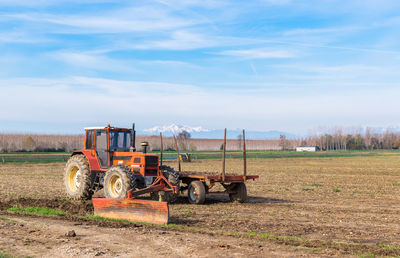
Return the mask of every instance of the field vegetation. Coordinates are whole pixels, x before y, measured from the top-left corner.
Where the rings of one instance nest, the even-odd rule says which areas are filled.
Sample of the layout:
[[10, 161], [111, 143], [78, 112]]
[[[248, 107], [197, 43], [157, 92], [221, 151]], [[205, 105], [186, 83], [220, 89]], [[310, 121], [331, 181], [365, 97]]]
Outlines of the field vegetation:
[[[297, 152], [292, 150], [280, 151], [279, 150], [275, 151], [255, 151], [250, 150], [245, 153], [248, 158], [270, 159], [281, 158], [296, 158], [319, 157], [344, 157], [367, 156], [387, 155], [388, 154], [395, 155], [400, 154], [398, 150], [385, 150], [384, 152], [381, 150], [342, 151], [303, 152]], [[72, 153], [73, 152], [16, 152], [12, 153], [0, 153], [0, 163], [41, 163], [64, 162], [68, 160]], [[192, 160], [222, 159], [222, 151], [184, 151], [179, 153], [182, 155], [190, 154]], [[168, 161], [177, 160], [178, 155], [177, 151], [163, 151], [163, 160]], [[226, 158], [231, 159], [239, 159], [243, 158], [243, 153], [240, 151], [226, 151]], [[150, 151], [155, 154], [160, 155], [160, 151]]]

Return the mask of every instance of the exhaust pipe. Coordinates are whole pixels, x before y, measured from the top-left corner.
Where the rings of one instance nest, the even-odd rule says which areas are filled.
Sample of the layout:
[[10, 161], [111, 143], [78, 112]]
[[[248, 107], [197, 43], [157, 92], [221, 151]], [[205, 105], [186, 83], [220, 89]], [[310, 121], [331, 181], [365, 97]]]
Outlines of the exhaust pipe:
[[135, 123], [132, 124], [131, 137], [131, 144], [130, 151], [132, 152], [136, 151], [135, 145], [136, 135], [135, 127]]

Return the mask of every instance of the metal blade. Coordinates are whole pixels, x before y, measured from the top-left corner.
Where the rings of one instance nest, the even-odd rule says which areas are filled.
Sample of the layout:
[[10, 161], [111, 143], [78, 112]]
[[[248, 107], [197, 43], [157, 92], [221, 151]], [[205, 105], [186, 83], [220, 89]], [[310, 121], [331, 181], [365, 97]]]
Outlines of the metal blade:
[[93, 198], [92, 201], [94, 208], [94, 214], [102, 217], [116, 219], [120, 219], [132, 221], [137, 222], [145, 222], [159, 224], [167, 224], [169, 217], [169, 210], [167, 202], [163, 202], [147, 200], [133, 199], [122, 199], [100, 198]]

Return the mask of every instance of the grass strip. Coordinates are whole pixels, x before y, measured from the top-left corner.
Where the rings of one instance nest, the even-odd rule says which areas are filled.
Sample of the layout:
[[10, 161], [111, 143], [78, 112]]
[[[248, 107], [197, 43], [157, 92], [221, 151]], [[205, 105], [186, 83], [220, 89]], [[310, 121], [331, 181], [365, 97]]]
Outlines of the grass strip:
[[58, 210], [45, 207], [28, 207], [24, 208], [18, 207], [12, 207], [6, 210], [13, 213], [24, 214], [35, 214], [39, 215], [56, 216], [63, 216], [67, 215], [67, 213], [63, 211]]
[[13, 256], [6, 253], [0, 252], [0, 258], [12, 258]]
[[[331, 158], [354, 157], [365, 157], [391, 155], [400, 155], [400, 152], [396, 150], [383, 150], [373, 151], [369, 150], [359, 151], [331, 151], [309, 152], [283, 151], [253, 151], [249, 150], [247, 153], [247, 158], [252, 159], [257, 159], [302, 158]], [[33, 153], [26, 152], [22, 153], [0, 153], [0, 163], [6, 164], [7, 163], [47, 163], [66, 162], [70, 156], [70, 153]], [[221, 159], [221, 151], [190, 151], [194, 160]], [[231, 159], [242, 159], [242, 152], [238, 151], [227, 151], [226, 158]], [[176, 160], [177, 156], [176, 152], [164, 152], [164, 160]], [[159, 152], [150, 152], [155, 154], [159, 154]]]

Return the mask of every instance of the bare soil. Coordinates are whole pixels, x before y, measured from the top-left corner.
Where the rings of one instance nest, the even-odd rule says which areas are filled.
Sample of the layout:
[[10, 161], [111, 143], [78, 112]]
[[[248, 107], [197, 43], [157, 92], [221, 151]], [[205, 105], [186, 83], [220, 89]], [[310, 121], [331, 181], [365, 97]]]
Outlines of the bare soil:
[[[6, 253], [37, 256], [57, 255], [62, 256], [93, 256], [97, 255], [116, 256], [159, 256], [164, 255], [187, 256], [214, 256], [218, 255], [239, 256], [341, 256], [378, 255], [400, 256], [400, 236], [400, 157], [396, 155], [382, 155], [370, 157], [313, 158], [248, 159], [248, 174], [260, 175], [260, 179], [247, 183], [249, 202], [242, 204], [229, 202], [228, 196], [209, 196], [205, 205], [189, 205], [184, 198], [170, 206], [171, 220], [177, 226], [167, 228], [129, 223], [90, 220], [79, 216], [91, 214], [92, 208], [90, 202], [79, 202], [66, 199], [62, 183], [63, 164], [17, 164], [0, 166], [0, 208], [2, 212], [0, 224], [0, 250]], [[74, 215], [54, 218], [11, 214], [4, 210], [13, 206], [36, 206], [60, 209]], [[189, 171], [218, 171], [222, 165], [218, 160], [184, 163], [183, 169]], [[241, 160], [227, 160], [228, 173], [241, 174]], [[69, 230], [75, 230], [77, 237], [73, 239], [64, 236]], [[11, 243], [21, 247], [16, 249]]]

